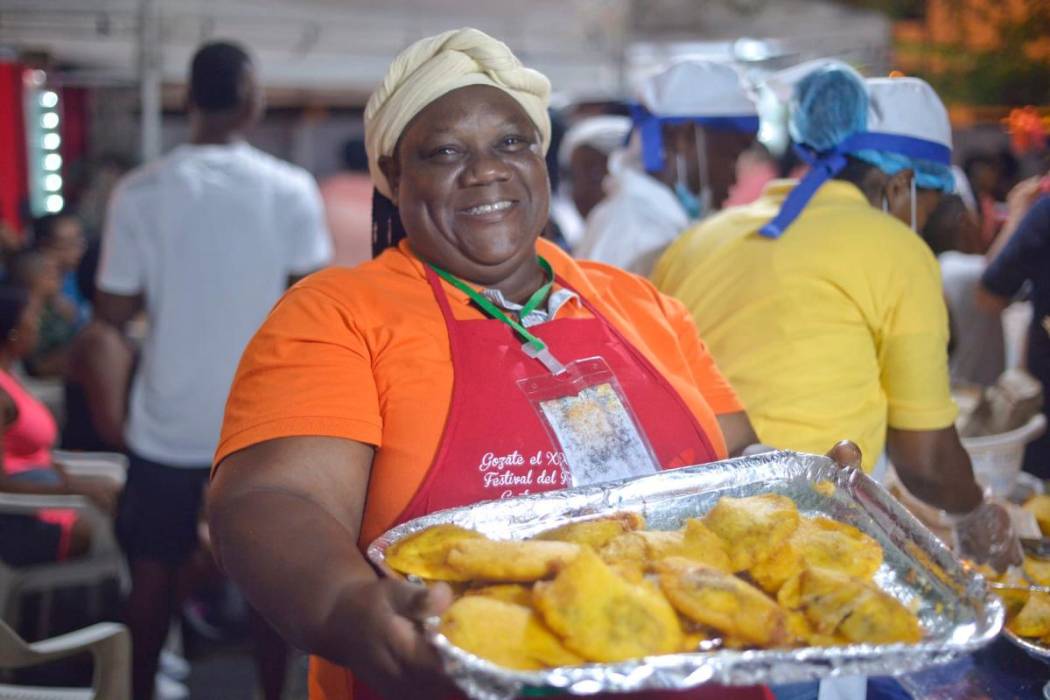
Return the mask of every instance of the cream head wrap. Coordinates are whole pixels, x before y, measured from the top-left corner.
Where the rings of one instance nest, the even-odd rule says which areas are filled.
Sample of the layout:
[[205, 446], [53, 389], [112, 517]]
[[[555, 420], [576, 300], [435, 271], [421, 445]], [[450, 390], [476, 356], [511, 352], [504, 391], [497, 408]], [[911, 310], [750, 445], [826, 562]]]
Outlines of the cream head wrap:
[[387, 198], [393, 198], [390, 186], [377, 164], [381, 156], [392, 156], [398, 140], [409, 122], [428, 105], [453, 90], [472, 85], [488, 85], [504, 91], [516, 100], [538, 128], [545, 154], [549, 145], [551, 128], [547, 111], [550, 83], [541, 73], [524, 67], [505, 44], [476, 29], [462, 28], [417, 41], [396, 57], [381, 84], [369, 98], [364, 115], [365, 139], [371, 177], [377, 190]]

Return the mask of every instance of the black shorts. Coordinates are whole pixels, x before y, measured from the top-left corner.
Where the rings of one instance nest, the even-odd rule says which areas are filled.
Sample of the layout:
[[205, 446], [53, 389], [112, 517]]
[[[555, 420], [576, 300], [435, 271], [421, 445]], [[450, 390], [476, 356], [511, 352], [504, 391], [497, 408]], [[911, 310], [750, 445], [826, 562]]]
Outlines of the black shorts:
[[28, 566], [56, 561], [58, 557], [63, 535], [61, 526], [43, 521], [32, 515], [0, 514], [0, 560], [11, 566]]
[[153, 462], [131, 453], [126, 485], [119, 502], [115, 528], [118, 539], [129, 560], [152, 560], [175, 566], [183, 564], [192, 554], [199, 544], [198, 525], [205, 487], [209, 479], [210, 467], [174, 467]]

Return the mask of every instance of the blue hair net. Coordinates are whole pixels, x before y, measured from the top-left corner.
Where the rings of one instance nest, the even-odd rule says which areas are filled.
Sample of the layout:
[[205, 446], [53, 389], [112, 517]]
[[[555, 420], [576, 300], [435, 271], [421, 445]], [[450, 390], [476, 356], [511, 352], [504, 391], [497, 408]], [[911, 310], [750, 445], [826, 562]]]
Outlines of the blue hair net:
[[[819, 153], [830, 150], [855, 133], [867, 131], [869, 102], [866, 88], [861, 78], [848, 67], [832, 65], [817, 70], [804, 77], [795, 87], [790, 115], [789, 130], [794, 141]], [[949, 167], [941, 164], [880, 150], [865, 149], [852, 154], [889, 175], [910, 168], [915, 174], [917, 187], [951, 192], [954, 188], [954, 178]]]
[[866, 130], [868, 114], [868, 94], [862, 79], [853, 71], [843, 66], [832, 65], [817, 70], [804, 77], [795, 87], [790, 112], [789, 131], [795, 143], [807, 146], [818, 152], [830, 150], [852, 134]]
[[955, 179], [950, 167], [927, 160], [914, 158], [899, 154], [879, 150], [865, 149], [852, 154], [857, 158], [874, 166], [888, 175], [892, 175], [902, 170], [910, 169], [914, 172], [916, 186], [925, 189], [939, 190], [948, 193], [954, 192]]

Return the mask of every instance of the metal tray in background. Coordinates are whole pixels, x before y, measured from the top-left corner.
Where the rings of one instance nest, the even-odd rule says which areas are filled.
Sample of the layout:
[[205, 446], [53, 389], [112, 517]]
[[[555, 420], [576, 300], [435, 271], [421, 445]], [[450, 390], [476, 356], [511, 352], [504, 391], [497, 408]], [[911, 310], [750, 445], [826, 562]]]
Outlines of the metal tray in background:
[[[367, 555], [385, 574], [399, 576], [383, 563], [387, 546], [410, 534], [439, 523], [452, 523], [479, 531], [495, 539], [522, 539], [562, 524], [623, 510], [641, 512], [652, 530], [678, 529], [684, 519], [705, 514], [721, 496], [744, 496], [775, 492], [793, 498], [804, 515], [824, 515], [857, 527], [880, 542], [886, 557], [875, 579], [880, 586], [917, 612], [926, 637], [918, 644], [869, 645], [860, 644], [826, 648], [815, 647], [787, 650], [721, 650], [663, 655], [614, 664], [592, 664], [526, 672], [506, 669], [457, 648], [430, 623], [427, 632], [442, 657], [446, 672], [474, 700], [507, 700], [518, 695], [542, 695], [556, 690], [572, 694], [690, 688], [707, 683], [730, 685], [781, 684], [842, 675], [893, 675], [949, 661], [989, 643], [1001, 630], [1005, 613], [1001, 601], [989, 593], [982, 576], [964, 568], [951, 552], [881, 487], [858, 470], [840, 468], [824, 457], [787, 452], [776, 452], [663, 472], [645, 477], [473, 505], [437, 512], [395, 527], [370, 544]], [[813, 488], [819, 482], [829, 482], [834, 488]]]

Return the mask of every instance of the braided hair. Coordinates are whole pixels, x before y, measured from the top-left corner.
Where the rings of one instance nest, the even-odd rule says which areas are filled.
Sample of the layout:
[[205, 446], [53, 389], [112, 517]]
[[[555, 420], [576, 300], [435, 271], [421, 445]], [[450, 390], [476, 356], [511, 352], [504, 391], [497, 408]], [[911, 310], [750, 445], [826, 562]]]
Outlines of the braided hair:
[[386, 249], [397, 245], [406, 235], [397, 207], [393, 202], [374, 188], [372, 203], [372, 252], [373, 258], [377, 257]]

